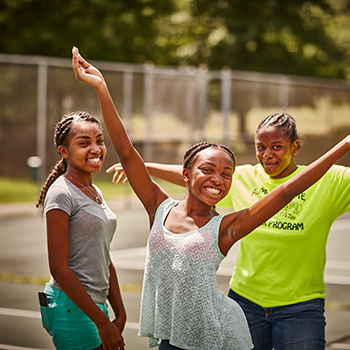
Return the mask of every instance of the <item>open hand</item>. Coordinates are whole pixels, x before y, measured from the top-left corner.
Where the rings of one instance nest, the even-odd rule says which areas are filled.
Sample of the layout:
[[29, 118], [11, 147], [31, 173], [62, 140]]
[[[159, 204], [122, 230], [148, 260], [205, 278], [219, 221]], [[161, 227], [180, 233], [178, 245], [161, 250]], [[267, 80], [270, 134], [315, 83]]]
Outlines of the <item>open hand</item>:
[[[116, 183], [117, 184], [121, 183], [121, 182], [125, 184], [126, 183], [128, 182], [126, 175], [122, 166], [121, 163], [118, 163], [113, 165], [106, 170], [107, 173], [110, 173], [114, 171], [114, 176], [113, 174], [112, 182]], [[123, 182], [122, 180], [123, 178]]]
[[80, 54], [78, 48], [73, 47], [72, 52], [72, 67], [75, 73], [76, 79], [89, 85], [97, 89], [104, 81], [103, 76], [99, 70], [92, 65], [87, 62]]

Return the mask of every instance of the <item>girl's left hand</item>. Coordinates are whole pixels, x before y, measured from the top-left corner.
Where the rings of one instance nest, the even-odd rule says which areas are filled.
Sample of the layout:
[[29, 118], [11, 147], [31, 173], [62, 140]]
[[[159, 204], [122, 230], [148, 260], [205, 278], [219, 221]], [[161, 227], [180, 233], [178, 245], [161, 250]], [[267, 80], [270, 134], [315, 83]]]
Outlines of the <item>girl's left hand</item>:
[[104, 81], [103, 76], [99, 70], [92, 65], [87, 62], [79, 53], [79, 49], [73, 46], [72, 53], [72, 66], [75, 73], [76, 79], [89, 85], [97, 89]]

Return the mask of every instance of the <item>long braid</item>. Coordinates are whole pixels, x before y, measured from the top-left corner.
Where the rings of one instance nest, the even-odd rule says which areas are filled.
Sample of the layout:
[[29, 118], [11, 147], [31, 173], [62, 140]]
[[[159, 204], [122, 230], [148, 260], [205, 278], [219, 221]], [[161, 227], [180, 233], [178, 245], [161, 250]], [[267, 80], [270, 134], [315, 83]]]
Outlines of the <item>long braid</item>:
[[44, 202], [46, 195], [47, 192], [49, 188], [52, 184], [60, 175], [64, 174], [67, 168], [67, 163], [65, 159], [61, 158], [52, 168], [50, 174], [46, 180], [45, 183], [42, 188], [41, 191], [38, 202], [36, 205], [37, 208], [41, 207], [43, 209]]
[[[68, 137], [73, 128], [74, 124], [80, 121], [87, 121], [99, 124], [102, 131], [102, 127], [99, 120], [93, 116], [85, 112], [80, 111], [71, 113], [63, 117], [56, 125], [54, 135], [54, 143], [57, 149], [61, 145], [68, 146]], [[67, 162], [65, 158], [61, 158], [52, 168], [50, 173], [45, 182], [42, 188], [36, 207], [43, 209], [46, 195], [49, 188], [52, 184], [57, 178], [65, 173], [67, 169]]]
[[215, 143], [209, 142], [201, 142], [194, 145], [187, 150], [184, 156], [183, 161], [183, 168], [187, 169], [191, 169], [192, 162], [196, 154], [197, 154], [201, 151], [208, 148], [216, 148], [225, 150], [228, 153], [232, 160], [234, 164], [235, 167], [236, 163], [236, 159], [234, 154], [227, 146]]

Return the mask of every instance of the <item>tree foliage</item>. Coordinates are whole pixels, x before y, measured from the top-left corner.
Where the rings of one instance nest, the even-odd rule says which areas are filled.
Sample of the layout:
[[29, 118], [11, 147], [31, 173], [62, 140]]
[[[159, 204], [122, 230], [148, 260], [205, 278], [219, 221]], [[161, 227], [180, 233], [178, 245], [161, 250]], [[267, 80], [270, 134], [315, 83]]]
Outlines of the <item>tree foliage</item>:
[[337, 78], [345, 78], [350, 76], [346, 63], [349, 57], [350, 26], [349, 15], [350, 0], [177, 0], [170, 1], [158, 0], [18, 0], [3, 0], [0, 4], [0, 52], [8, 53], [70, 57], [70, 48], [74, 45], [78, 46], [86, 57], [93, 59], [135, 63], [143, 63], [148, 59], [159, 65], [195, 65], [205, 64], [211, 69], [219, 69], [225, 65], [234, 69]]
[[172, 6], [161, 0], [49, 0], [4, 0], [0, 6], [0, 31], [7, 34], [0, 37], [0, 52], [35, 55], [44, 55], [60, 57], [70, 57], [72, 45], [78, 46], [89, 59], [95, 59], [128, 62], [141, 62], [152, 58], [152, 48], [155, 44], [157, 33], [156, 22], [157, 18], [169, 15], [173, 10]]

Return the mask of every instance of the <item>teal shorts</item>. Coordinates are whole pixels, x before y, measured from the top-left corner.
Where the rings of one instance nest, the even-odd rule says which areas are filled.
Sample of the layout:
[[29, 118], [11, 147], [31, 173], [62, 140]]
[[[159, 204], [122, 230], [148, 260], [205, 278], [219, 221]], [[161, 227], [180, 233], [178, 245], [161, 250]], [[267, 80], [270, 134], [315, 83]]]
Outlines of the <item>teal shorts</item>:
[[[100, 345], [101, 343], [96, 325], [92, 322], [90, 318], [83, 313], [67, 296], [63, 291], [53, 288], [48, 284], [46, 284], [44, 292], [45, 291], [48, 301], [48, 307], [39, 306], [42, 318], [42, 325], [51, 336], [56, 349], [63, 350], [94, 349]], [[107, 302], [103, 304], [97, 304], [99, 307], [106, 315], [109, 319]]]

